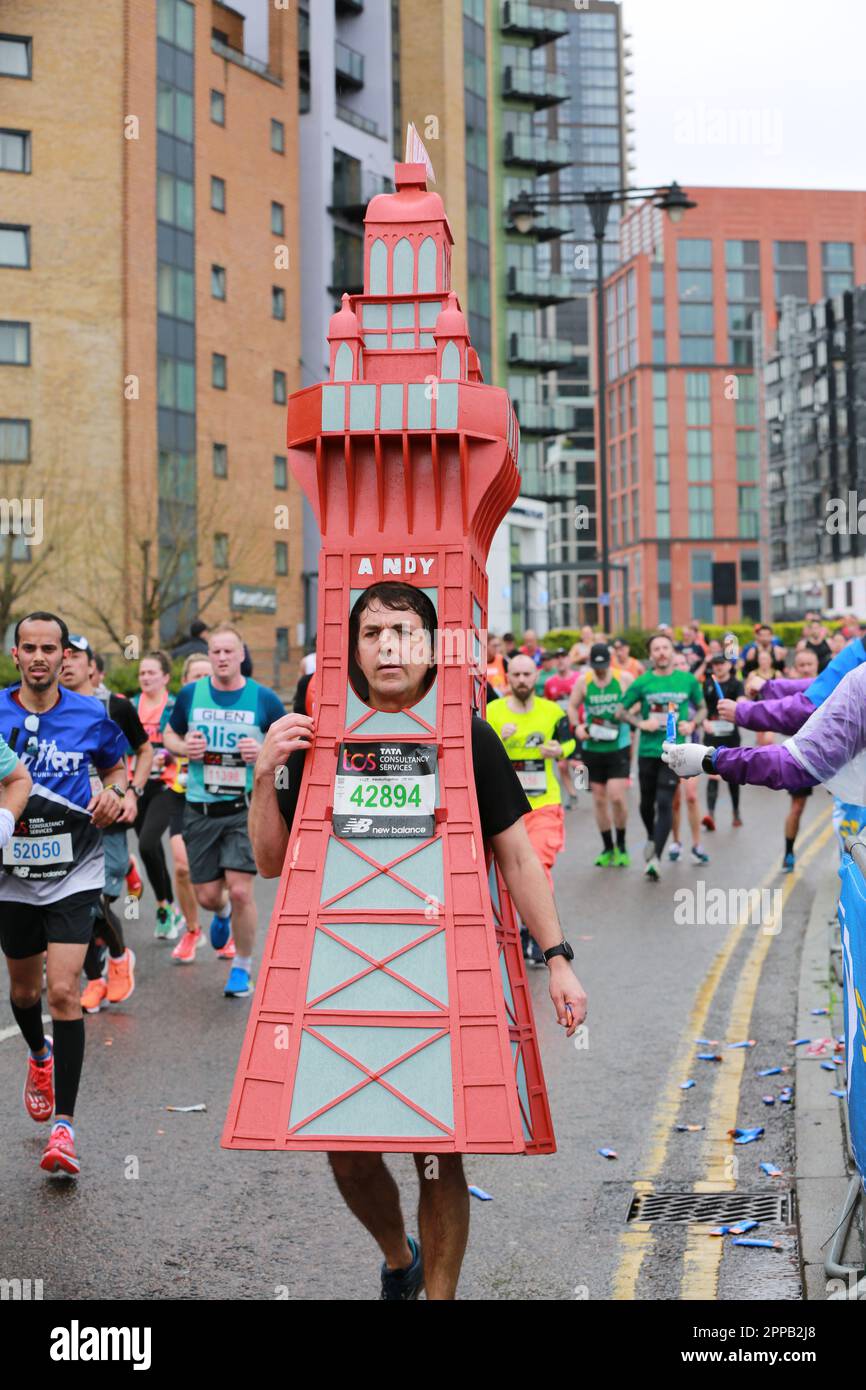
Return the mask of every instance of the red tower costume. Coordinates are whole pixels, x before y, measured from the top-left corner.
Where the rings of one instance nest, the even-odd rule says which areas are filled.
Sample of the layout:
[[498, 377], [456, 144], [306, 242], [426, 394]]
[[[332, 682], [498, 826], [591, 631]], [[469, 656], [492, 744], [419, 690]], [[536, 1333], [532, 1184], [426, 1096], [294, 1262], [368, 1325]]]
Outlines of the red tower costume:
[[[552, 1152], [555, 1147], [514, 913], [503, 885], [485, 857], [471, 761], [470, 721], [473, 709], [483, 713], [487, 597], [486, 560], [493, 533], [519, 491], [517, 422], [506, 391], [483, 385], [478, 359], [450, 282], [451, 233], [440, 196], [427, 190], [423, 164], [396, 165], [396, 193], [374, 197], [365, 217], [365, 293], [344, 298], [330, 325], [330, 381], [293, 394], [288, 407], [288, 459], [317, 516], [321, 532], [315, 728], [222, 1141], [231, 1148], [448, 1152]], [[436, 682], [416, 705], [397, 714], [371, 710], [350, 686], [348, 667], [348, 614], [363, 589], [384, 578], [423, 586], [437, 610], [439, 634]], [[401, 775], [415, 800], [398, 811], [393, 800]]]

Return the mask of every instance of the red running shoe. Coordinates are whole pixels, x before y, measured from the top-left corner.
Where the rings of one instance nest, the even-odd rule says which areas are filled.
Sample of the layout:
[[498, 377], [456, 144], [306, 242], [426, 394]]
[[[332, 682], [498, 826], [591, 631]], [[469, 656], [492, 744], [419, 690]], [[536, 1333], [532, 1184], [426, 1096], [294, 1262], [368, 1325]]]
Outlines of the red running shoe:
[[27, 1112], [33, 1120], [40, 1123], [50, 1120], [54, 1109], [54, 1097], [53, 1076], [54, 1064], [52, 1039], [46, 1037], [46, 1042], [52, 1049], [51, 1054], [47, 1060], [41, 1064], [35, 1061], [32, 1056], [28, 1056], [28, 1069], [23, 1094], [23, 1101]]
[[701, 823], [703, 827], [710, 831], [715, 831], [716, 828], [714, 818], [708, 813], [703, 816]]
[[56, 1123], [52, 1130], [50, 1138], [40, 1161], [40, 1168], [50, 1173], [61, 1171], [76, 1177], [80, 1171], [80, 1164], [75, 1149], [73, 1137], [66, 1125]]
[[129, 871], [126, 876], [126, 882], [129, 895], [137, 898], [141, 898], [143, 890], [143, 885], [135, 855], [131, 854]]
[[217, 958], [224, 960], [234, 960], [236, 956], [236, 946], [233, 937], [230, 937], [224, 947], [217, 952]]

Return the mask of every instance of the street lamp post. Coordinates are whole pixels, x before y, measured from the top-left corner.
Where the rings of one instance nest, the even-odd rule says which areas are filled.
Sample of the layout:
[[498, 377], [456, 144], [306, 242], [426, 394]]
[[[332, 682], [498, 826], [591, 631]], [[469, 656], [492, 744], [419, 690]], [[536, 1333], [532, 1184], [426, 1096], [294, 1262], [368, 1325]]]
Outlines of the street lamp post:
[[599, 602], [610, 610], [610, 570], [608, 522], [608, 465], [607, 460], [606, 357], [603, 246], [610, 210], [614, 203], [652, 200], [655, 206], [666, 212], [673, 223], [678, 223], [686, 210], [698, 206], [675, 181], [665, 187], [603, 189], [597, 188], [579, 193], [539, 195], [521, 191], [508, 207], [507, 216], [517, 232], [524, 235], [532, 232], [539, 211], [548, 206], [585, 206], [589, 210], [596, 247], [596, 345], [597, 429], [599, 449], [599, 476], [600, 488], [597, 548], [600, 552], [601, 590]]

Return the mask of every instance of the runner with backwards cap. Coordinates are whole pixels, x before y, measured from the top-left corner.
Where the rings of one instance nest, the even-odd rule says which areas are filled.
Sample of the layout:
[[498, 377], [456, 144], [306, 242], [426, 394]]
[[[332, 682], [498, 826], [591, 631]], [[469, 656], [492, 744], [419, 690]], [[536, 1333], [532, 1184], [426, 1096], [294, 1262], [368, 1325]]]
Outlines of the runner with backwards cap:
[[[627, 793], [631, 756], [631, 734], [628, 726], [619, 719], [617, 712], [633, 679], [630, 674], [612, 666], [610, 647], [604, 642], [595, 642], [591, 648], [588, 671], [578, 679], [571, 691], [568, 709], [569, 723], [575, 728], [582, 745], [583, 762], [587, 769], [596, 822], [603, 841], [602, 851], [594, 861], [596, 866], [626, 867], [631, 863], [625, 842], [628, 814]], [[611, 820], [616, 834], [616, 845], [613, 838]]]

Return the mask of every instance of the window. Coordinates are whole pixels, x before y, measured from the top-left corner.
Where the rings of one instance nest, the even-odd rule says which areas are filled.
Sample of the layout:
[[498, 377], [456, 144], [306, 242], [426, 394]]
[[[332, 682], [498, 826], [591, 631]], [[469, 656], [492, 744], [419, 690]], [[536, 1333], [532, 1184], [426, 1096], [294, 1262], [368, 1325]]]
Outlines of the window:
[[224, 354], [212, 353], [212, 386], [217, 389], [226, 389], [227, 385], [227, 360]]
[[743, 552], [740, 557], [740, 579], [742, 584], [749, 583], [756, 584], [760, 582], [760, 555]]
[[211, 176], [211, 190], [210, 205], [212, 209], [225, 214], [226, 208], [226, 187], [225, 182], [222, 178], [215, 176]]
[[0, 536], [0, 556], [4, 556], [9, 553], [10, 547], [9, 543], [11, 538], [11, 557], [13, 561], [28, 563], [31, 558], [31, 547], [23, 534], [15, 534], [11, 536], [4, 534]]
[[30, 145], [31, 137], [29, 132], [9, 129], [0, 129], [0, 170], [19, 173], [29, 173], [31, 168], [30, 159]]
[[783, 298], [790, 296], [805, 304], [808, 300], [807, 254], [805, 242], [774, 242], [774, 265], [775, 297], [778, 304]]
[[18, 463], [30, 461], [30, 432], [31, 424], [30, 419], [0, 418], [0, 463]]
[[712, 537], [713, 531], [713, 509], [712, 488], [707, 486], [690, 486], [688, 488], [688, 509], [689, 537], [704, 538]]
[[285, 292], [282, 288], [276, 287], [272, 287], [272, 318], [281, 320], [285, 320]]
[[30, 325], [26, 322], [0, 321], [0, 363], [15, 365], [30, 365]]
[[189, 413], [193, 413], [195, 409], [195, 368], [193, 363], [182, 361], [169, 357], [159, 357], [158, 362], [158, 405]]
[[712, 580], [712, 567], [713, 557], [711, 552], [704, 552], [693, 550], [691, 554], [691, 580], [693, 585], [710, 584]]
[[737, 482], [759, 482], [759, 476], [758, 434], [756, 430], [736, 430]]
[[712, 243], [710, 239], [687, 238], [680, 238], [677, 242], [677, 266], [682, 269], [702, 269], [709, 270], [712, 265]]
[[194, 6], [185, 0], [159, 0], [157, 26], [158, 37], [177, 46], [187, 52], [192, 53], [194, 48]]
[[271, 118], [270, 127], [270, 143], [272, 151], [282, 154], [285, 152], [285, 135], [283, 122], [277, 119]]
[[283, 236], [285, 230], [284, 207], [281, 203], [271, 201], [271, 216], [270, 221], [271, 233], [274, 235]]
[[288, 486], [287, 463], [286, 457], [282, 455], [275, 455], [273, 459], [274, 469], [274, 488], [281, 490], [286, 490]]
[[680, 334], [712, 334], [714, 321], [712, 304], [679, 304]]
[[157, 176], [157, 212], [158, 220], [179, 227], [184, 230], [192, 231], [194, 226], [193, 184], [167, 173], [160, 172]]
[[739, 533], [740, 537], [746, 539], [757, 539], [759, 535], [759, 522], [760, 490], [757, 486], [737, 487]]
[[759, 263], [759, 242], [753, 241], [730, 240], [725, 243], [725, 262], [727, 268], [734, 269], [745, 267], [757, 267]]
[[289, 659], [289, 629], [285, 627], [279, 627], [275, 629], [275, 645], [277, 660], [281, 662], [287, 662]]
[[713, 338], [697, 337], [681, 337], [680, 344], [680, 358], [682, 363], [687, 365], [710, 364], [714, 361], [714, 342]]
[[282, 405], [287, 403], [287, 390], [286, 373], [280, 370], [273, 370], [273, 402]]
[[712, 303], [712, 276], [710, 272], [701, 270], [679, 270], [677, 274], [678, 294], [680, 301]]
[[226, 271], [224, 267], [214, 264], [211, 268], [211, 294], [213, 298], [221, 300], [226, 300]]
[[227, 569], [229, 566], [229, 538], [227, 533], [215, 533], [213, 539], [213, 563], [215, 568], [220, 569]]
[[159, 130], [189, 142], [193, 141], [193, 99], [191, 94], [180, 90], [171, 84], [160, 79], [157, 85], [157, 125]]
[[853, 246], [849, 243], [830, 242], [822, 244], [822, 266], [823, 292], [826, 297], [831, 297], [852, 288], [854, 283], [853, 270]]
[[221, 126], [225, 126], [225, 97], [223, 93], [215, 89], [211, 89], [210, 94], [210, 117], [212, 122]]
[[228, 474], [228, 463], [227, 446], [223, 443], [213, 443], [212, 448], [212, 460], [213, 476], [221, 478], [227, 478]]
[[737, 375], [737, 382], [738, 396], [735, 403], [735, 419], [738, 426], [744, 426], [748, 425], [757, 426], [758, 422], [757, 391], [757, 383], [754, 375]]
[[687, 373], [685, 377], [686, 412], [686, 424], [694, 426], [709, 426], [711, 422], [710, 393], [710, 379], [708, 373]]
[[29, 227], [0, 224], [0, 265], [5, 266], [28, 268], [30, 264], [29, 247]]
[[28, 37], [9, 35], [0, 35], [0, 76], [14, 77], [28, 79], [32, 77], [32, 40]]
[[277, 541], [275, 544], [275, 572], [277, 576], [285, 576], [289, 574], [288, 563], [288, 544], [284, 541]]
[[193, 322], [195, 314], [194, 291], [194, 278], [193, 273], [161, 262], [158, 268], [158, 313]]
[[710, 430], [696, 429], [687, 429], [687, 450], [688, 478], [690, 482], [711, 482], [712, 472], [711, 443], [712, 436]]

